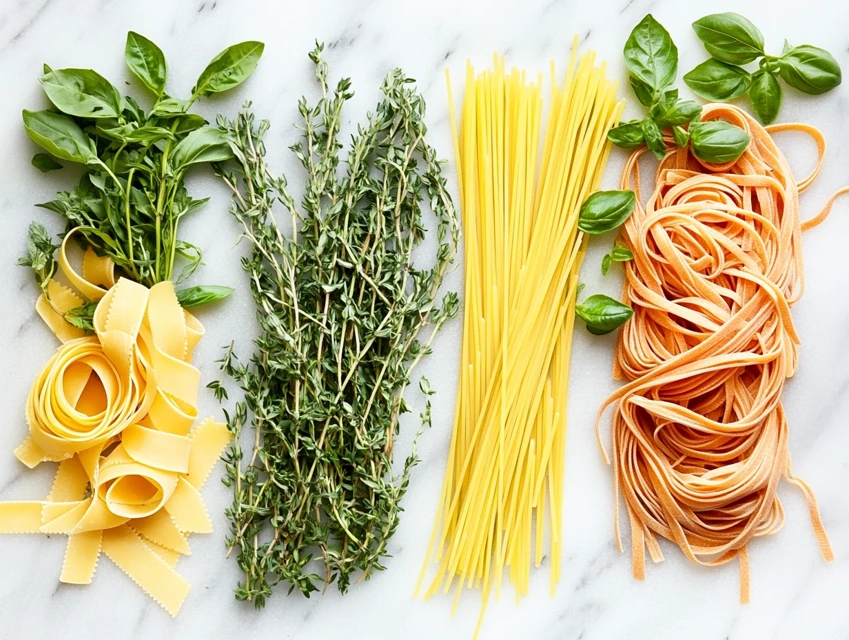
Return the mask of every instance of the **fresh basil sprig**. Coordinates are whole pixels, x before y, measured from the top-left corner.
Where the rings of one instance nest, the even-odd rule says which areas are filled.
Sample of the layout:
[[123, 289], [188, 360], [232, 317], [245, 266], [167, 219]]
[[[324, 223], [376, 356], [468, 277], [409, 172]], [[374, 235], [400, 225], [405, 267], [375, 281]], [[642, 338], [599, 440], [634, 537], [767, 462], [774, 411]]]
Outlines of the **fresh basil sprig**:
[[[720, 13], [706, 16], [693, 23], [693, 28], [712, 58], [698, 65], [684, 76], [685, 83], [698, 95], [708, 100], [725, 101], [740, 97], [748, 93], [755, 116], [766, 125], [777, 119], [782, 102], [782, 90], [778, 80], [779, 76], [788, 85], [810, 95], [818, 95], [831, 90], [841, 83], [842, 75], [839, 65], [832, 55], [823, 49], [809, 45], [791, 46], [786, 42], [781, 56], [766, 55], [763, 36], [757, 27], [744, 17], [735, 13]], [[759, 70], [751, 73], [740, 66], [755, 62], [759, 63]]]
[[585, 299], [582, 303], [577, 304], [575, 309], [576, 313], [586, 324], [587, 331], [595, 335], [604, 335], [610, 333], [629, 320], [633, 315], [633, 309], [603, 294], [594, 294]]
[[618, 242], [616, 242], [611, 251], [602, 258], [601, 267], [602, 276], [606, 276], [609, 271], [611, 265], [615, 262], [626, 262], [634, 259], [633, 253], [626, 247]]
[[[624, 148], [633, 149], [645, 144], [659, 160], [667, 153], [667, 144], [670, 139], [679, 147], [684, 147], [691, 142], [692, 136], [686, 127], [698, 120], [703, 108], [695, 101], [679, 99], [678, 90], [670, 87], [676, 79], [678, 66], [678, 51], [670, 35], [663, 26], [649, 13], [632, 31], [624, 47], [624, 57], [630, 72], [630, 84], [640, 103], [649, 109], [648, 116], [640, 120], [627, 121], [608, 131], [608, 139], [614, 144]], [[710, 151], [711, 145], [702, 144], [690, 147], [696, 157], [708, 162], [716, 162], [715, 157]], [[744, 80], [738, 78], [734, 81], [726, 80], [726, 92], [740, 91], [738, 84], [751, 82], [748, 78]], [[727, 138], [739, 138], [744, 132], [730, 124], [722, 122], [717, 126], [737, 130], [727, 134]], [[720, 69], [727, 74], [734, 74], [728, 70]]]
[[[190, 197], [185, 184], [186, 171], [195, 164], [224, 161], [232, 157], [231, 146], [219, 128], [207, 125], [205, 118], [187, 112], [198, 98], [232, 89], [248, 78], [256, 67], [263, 50], [263, 43], [247, 42], [231, 46], [214, 58], [200, 75], [189, 99], [179, 99], [166, 93], [167, 65], [162, 49], [143, 36], [130, 31], [124, 50], [127, 67], [156, 101], [147, 112], [131, 96], [124, 96], [106, 78], [89, 69], [53, 69], [46, 65], [40, 83], [56, 110], [22, 112], [26, 135], [55, 158], [85, 165], [86, 170], [74, 190], [59, 192], [55, 200], [39, 205], [66, 217], [69, 229], [78, 229], [81, 239], [100, 254], [111, 257], [122, 275], [148, 286], [171, 278], [178, 260], [184, 263], [176, 282], [186, 279], [201, 264], [202, 254], [198, 247], [177, 237], [181, 219], [201, 207], [208, 199]], [[47, 155], [37, 153], [32, 163], [43, 172], [61, 167]], [[195, 292], [193, 300], [221, 299], [223, 289], [214, 294], [209, 289], [201, 299]], [[32, 231], [45, 252], [49, 244]], [[27, 256], [26, 261], [33, 262], [35, 270], [43, 261]]]

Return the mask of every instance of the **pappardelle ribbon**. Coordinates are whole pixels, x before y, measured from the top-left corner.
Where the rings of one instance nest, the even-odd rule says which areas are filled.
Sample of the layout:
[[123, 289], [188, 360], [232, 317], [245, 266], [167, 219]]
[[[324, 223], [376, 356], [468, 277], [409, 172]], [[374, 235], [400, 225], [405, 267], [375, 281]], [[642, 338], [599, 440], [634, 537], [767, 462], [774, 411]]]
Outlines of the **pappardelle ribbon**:
[[194, 428], [200, 372], [191, 364], [192, 351], [204, 333], [202, 325], [179, 305], [171, 282], [161, 282], [150, 288], [123, 278], [114, 281], [114, 263], [107, 257], [98, 257], [90, 247], [84, 254], [82, 276], [72, 269], [66, 253], [68, 233], [58, 255], [61, 272], [82, 296], [98, 303], [93, 317], [94, 336], [66, 322], [65, 313], [84, 302], [74, 290], [53, 279], [35, 307], [62, 344], [34, 381], [27, 403], [26, 414], [30, 435], [14, 453], [30, 469], [45, 461], [60, 463], [50, 493], [44, 501], [0, 502], [0, 533], [34, 533], [63, 534], [69, 537], [60, 581], [84, 585], [92, 581], [101, 551], [174, 617], [188, 595], [189, 585], [174, 569], [179, 556], [190, 554], [189, 533], [209, 533], [213, 528], [199, 491], [232, 436], [223, 424], [207, 419]]

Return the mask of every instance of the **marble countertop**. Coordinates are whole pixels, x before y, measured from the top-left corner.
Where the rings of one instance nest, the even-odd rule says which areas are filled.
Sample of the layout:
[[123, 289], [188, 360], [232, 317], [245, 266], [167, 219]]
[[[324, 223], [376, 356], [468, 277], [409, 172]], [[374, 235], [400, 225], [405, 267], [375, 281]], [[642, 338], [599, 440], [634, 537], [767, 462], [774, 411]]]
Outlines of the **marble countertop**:
[[[286, 147], [296, 140], [297, 97], [316, 94], [307, 55], [315, 38], [325, 41], [332, 77], [351, 76], [356, 94], [344, 121], [351, 127], [376, 103], [381, 76], [396, 65], [418, 80], [427, 100], [432, 141], [446, 158], [452, 155], [443, 78], [446, 65], [458, 75], [468, 57], [483, 67], [497, 50], [511, 63], [534, 70], [567, 58], [573, 32], [610, 63], [611, 73], [626, 80], [620, 51], [630, 29], [650, 10], [671, 32], [679, 47], [682, 71], [706, 57], [689, 24], [707, 12], [734, 9], [759, 25], [771, 50], [779, 51], [784, 39], [828, 48], [849, 71], [849, 8], [833, 0], [738, 0], [732, 3], [688, 3], [669, 0], [543, 0], [471, 2], [316, 1], [300, 3], [265, 0], [151, 0], [130, 3], [105, 0], [1, 0], [0, 5], [0, 74], [5, 88], [0, 107], [0, 208], [4, 220], [0, 256], [4, 302], [0, 330], [7, 366], [0, 368], [0, 397], [5, 416], [0, 436], [0, 500], [41, 498], [49, 490], [50, 470], [28, 471], [11, 454], [25, 434], [24, 405], [30, 383], [56, 345], [32, 308], [37, 294], [29, 272], [13, 264], [24, 249], [26, 227], [33, 218], [59, 230], [58, 220], [32, 204], [50, 199], [63, 178], [39, 174], [28, 164], [35, 148], [24, 135], [19, 112], [44, 104], [37, 79], [43, 64], [94, 68], [118, 84], [128, 80], [122, 53], [127, 30], [136, 30], [160, 44], [169, 60], [169, 88], [187, 93], [203, 65], [225, 45], [252, 38], [266, 42], [265, 55], [254, 77], [238, 91], [198, 106], [203, 114], [233, 113], [247, 98], [274, 126], [267, 138], [272, 164], [292, 177], [298, 170]], [[517, 607], [510, 596], [490, 605], [481, 638], [531, 638], [539, 640], [849, 638], [849, 503], [843, 490], [849, 485], [849, 433], [843, 411], [849, 410], [849, 280], [846, 245], [849, 234], [849, 201], [842, 201], [828, 222], [804, 237], [807, 291], [793, 312], [803, 343], [799, 370], [784, 392], [795, 472], [814, 487], [837, 558], [829, 565], [821, 560], [801, 494], [785, 484], [780, 491], [787, 518], [781, 533], [751, 544], [752, 604], [739, 605], [737, 564], [709, 570], [689, 563], [674, 546], [665, 545], [666, 562], [649, 566], [644, 583], [631, 578], [629, 556], [617, 553], [613, 540], [612, 475], [596, 446], [592, 420], [599, 404], [616, 385], [610, 378], [613, 339], [575, 332], [565, 481], [563, 577], [555, 598], [549, 598], [547, 566], [532, 572], [530, 595]], [[452, 619], [450, 596], [423, 601], [411, 597], [437, 505], [450, 438], [462, 325], [456, 320], [436, 340], [433, 354], [420, 369], [435, 385], [434, 426], [420, 441], [421, 465], [415, 470], [386, 570], [341, 597], [335, 589], [308, 599], [278, 591], [261, 612], [232, 598], [239, 570], [223, 553], [229, 490], [213, 481], [203, 491], [217, 530], [211, 535], [193, 537], [193, 553], [178, 566], [193, 588], [178, 618], [173, 620], [107, 560], [102, 560], [92, 585], [81, 587], [58, 584], [65, 537], [0, 536], [0, 638], [288, 638], [392, 639], [471, 638], [479, 608], [478, 598], [468, 595]], [[185, 235], [204, 248], [208, 260], [194, 281], [234, 285], [239, 290], [229, 302], [201, 316], [208, 332], [194, 358], [206, 381], [215, 376], [220, 347], [234, 338], [244, 354], [256, 327], [240, 260], [236, 223], [227, 215], [228, 196], [209, 174], [192, 176], [191, 192], [213, 196], [211, 203], [185, 226]], [[816, 100], [787, 90], [780, 121], [802, 121], [821, 127], [830, 144], [821, 178], [801, 199], [804, 218], [815, 213], [831, 192], [849, 181], [849, 129], [845, 122], [849, 82]], [[811, 141], [786, 135], [781, 143], [798, 174], [806, 173], [815, 158]], [[616, 295], [621, 282], [587, 267], [584, 279], [590, 288]], [[625, 154], [614, 151], [604, 184], [615, 186]], [[220, 408], [204, 388], [200, 413], [220, 415]], [[604, 249], [596, 245], [586, 263], [597, 266]], [[448, 286], [461, 290], [462, 268], [451, 275]]]

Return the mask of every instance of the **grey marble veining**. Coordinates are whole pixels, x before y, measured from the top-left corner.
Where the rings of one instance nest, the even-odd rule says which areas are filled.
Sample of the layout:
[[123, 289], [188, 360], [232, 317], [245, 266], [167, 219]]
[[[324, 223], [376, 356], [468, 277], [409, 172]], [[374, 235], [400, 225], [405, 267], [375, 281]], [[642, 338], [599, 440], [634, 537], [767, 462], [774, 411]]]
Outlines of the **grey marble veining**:
[[[27, 271], [13, 265], [23, 249], [27, 224], [34, 218], [59, 229], [58, 221], [32, 204], [52, 198], [61, 177], [37, 173], [28, 163], [35, 149], [22, 131], [20, 111], [45, 105], [37, 80], [42, 65], [92, 67], [119, 84], [129, 79], [121, 57], [127, 29], [147, 35], [163, 48], [169, 60], [169, 91], [185, 95], [207, 60], [227, 44], [251, 38], [266, 41], [265, 57], [253, 79], [232, 94], [199, 104], [202, 114], [233, 113], [247, 99], [274, 124], [267, 140], [273, 165], [293, 178], [299, 170], [286, 148], [296, 140], [297, 98], [317, 94], [306, 55], [315, 38], [326, 42], [332, 77], [351, 76], [356, 93], [344, 120], [350, 129], [376, 103], [381, 76], [397, 65], [417, 79], [427, 98], [432, 141], [447, 159], [452, 153], [443, 77], [446, 65], [459, 80], [467, 57], [482, 68], [497, 50], [512, 64], [544, 70], [550, 59], [566, 62], [573, 32], [580, 35], [582, 48], [594, 48], [626, 86], [620, 50], [632, 26], [649, 10], [670, 30], [680, 50], [682, 72], [706, 57], [688, 24], [705, 13], [733, 9], [745, 14], [761, 28], [772, 51], [779, 51], [784, 38], [824, 46], [849, 71], [849, 10], [833, 0], [684, 3], [671, 0], [540, 0], [475, 2], [370, 0], [365, 2], [226, 0], [119, 2], [112, 0], [1, 0], [0, 5], [0, 73], [4, 90], [0, 106], [0, 208], [3, 218], [0, 260], [4, 299], [0, 325], [6, 368], [0, 369], [0, 396], [5, 418], [0, 435], [0, 500], [42, 498], [50, 486], [51, 470], [26, 471], [10, 453], [26, 433], [23, 409], [30, 383], [56, 345], [34, 313], [35, 288]], [[510, 590], [488, 611], [481, 638], [543, 640], [849, 638], [849, 499], [849, 430], [844, 417], [849, 409], [849, 273], [846, 267], [849, 202], [841, 201], [827, 223], [804, 236], [807, 292], [793, 310], [803, 342], [799, 371], [784, 392], [795, 470], [816, 492], [837, 559], [829, 565], [820, 559], [802, 496], [789, 485], [781, 489], [787, 524], [779, 534], [751, 544], [752, 604], [739, 605], [737, 565], [707, 569], [690, 564], [674, 546], [664, 545], [665, 563], [649, 566], [644, 583], [631, 578], [629, 555], [617, 553], [613, 540], [612, 477], [596, 446], [593, 423], [598, 405], [615, 386], [610, 377], [612, 338], [596, 339], [576, 330], [570, 397], [564, 513], [563, 579], [553, 600], [548, 593], [548, 562], [532, 573], [531, 595], [516, 607]], [[392, 639], [471, 638], [480, 601], [470, 592], [452, 619], [450, 596], [414, 601], [412, 593], [430, 533], [450, 440], [462, 323], [456, 320], [435, 340], [434, 353], [420, 368], [435, 385], [434, 428], [421, 439], [422, 465], [415, 471], [386, 570], [342, 597], [334, 589], [308, 600], [279, 591], [262, 612], [232, 599], [239, 571], [222, 553], [229, 491], [213, 479], [203, 492], [216, 526], [214, 535], [192, 537], [192, 555], [178, 564], [193, 589], [179, 617], [173, 620], [103, 557], [90, 587], [58, 584], [65, 537], [0, 536], [0, 638], [288, 638]], [[201, 316], [208, 332], [194, 356], [205, 380], [212, 380], [220, 347], [234, 337], [241, 353], [247, 353], [255, 322], [239, 260], [245, 248], [236, 244], [237, 228], [227, 214], [228, 194], [209, 174], [192, 176], [192, 193], [213, 195], [212, 203], [185, 226], [184, 234], [203, 247], [208, 259], [195, 280], [237, 286], [233, 300]], [[815, 100], [788, 89], [780, 120], [811, 122], [825, 131], [830, 145], [821, 179], [802, 198], [803, 217], [813, 215], [831, 192], [849, 181], [849, 129], [846, 122], [848, 88], [844, 86]], [[619, 276], [600, 277], [597, 266], [606, 248], [599, 242], [587, 257], [584, 278], [590, 288], [617, 295]], [[813, 165], [813, 145], [802, 136], [785, 135], [781, 142], [800, 177]], [[604, 184], [614, 187], [625, 155], [614, 151]], [[200, 413], [221, 415], [215, 400], [204, 389]], [[462, 268], [451, 275], [448, 286], [461, 289]]]

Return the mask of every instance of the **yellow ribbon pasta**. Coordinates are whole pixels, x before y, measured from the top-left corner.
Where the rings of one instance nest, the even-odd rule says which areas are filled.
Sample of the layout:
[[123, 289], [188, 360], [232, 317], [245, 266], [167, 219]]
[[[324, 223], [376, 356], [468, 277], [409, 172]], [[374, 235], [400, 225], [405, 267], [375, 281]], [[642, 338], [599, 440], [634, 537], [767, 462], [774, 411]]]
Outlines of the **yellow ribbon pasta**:
[[92, 580], [101, 551], [172, 615], [177, 615], [190, 587], [174, 568], [179, 557], [190, 553], [188, 534], [211, 532], [212, 526], [199, 491], [232, 436], [224, 425], [209, 419], [194, 427], [200, 375], [191, 364], [192, 351], [203, 334], [203, 326], [179, 305], [171, 282], [156, 283], [151, 289], [126, 279], [114, 280], [114, 263], [88, 249], [83, 258], [83, 275], [77, 274], [67, 260], [67, 235], [59, 254], [59, 267], [72, 286], [89, 300], [99, 300], [93, 317], [93, 337], [66, 322], [64, 314], [84, 302], [72, 289], [52, 280], [37, 304], [37, 311], [63, 343], [33, 383], [26, 409], [30, 435], [14, 452], [31, 469], [43, 461], [60, 462], [51, 491], [44, 501], [0, 502], [0, 533], [36, 533], [63, 534], [69, 537], [60, 581], [85, 585]]

